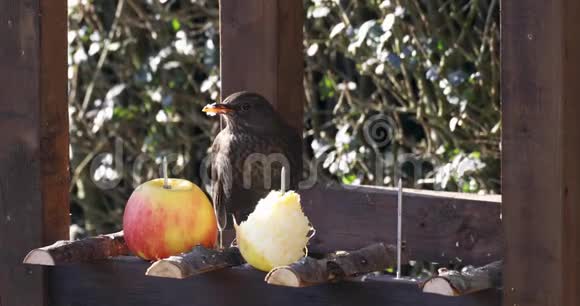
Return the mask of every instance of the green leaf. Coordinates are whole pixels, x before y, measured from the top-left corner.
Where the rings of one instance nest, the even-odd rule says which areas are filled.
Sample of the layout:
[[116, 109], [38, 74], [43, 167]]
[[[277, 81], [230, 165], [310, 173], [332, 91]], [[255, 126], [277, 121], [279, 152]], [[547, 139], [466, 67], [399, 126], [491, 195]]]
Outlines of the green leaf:
[[481, 159], [481, 152], [475, 151], [471, 153], [470, 152], [469, 157], [477, 159]]
[[326, 75], [325, 75], [321, 81], [319, 83], [319, 87], [321, 98], [326, 99], [334, 97], [336, 84], [333, 80]]
[[467, 193], [471, 192], [470, 191], [470, 184], [468, 182], [464, 182], [462, 185], [462, 192]]
[[356, 180], [357, 176], [353, 174], [349, 174], [342, 177], [342, 183], [347, 184], [351, 184]]
[[444, 51], [445, 48], [443, 43], [442, 41], [438, 41], [437, 46], [437, 50], [442, 51]]
[[178, 31], [180, 30], [181, 26], [179, 21], [175, 18], [173, 18], [171, 23], [172, 25], [173, 30], [177, 32]]

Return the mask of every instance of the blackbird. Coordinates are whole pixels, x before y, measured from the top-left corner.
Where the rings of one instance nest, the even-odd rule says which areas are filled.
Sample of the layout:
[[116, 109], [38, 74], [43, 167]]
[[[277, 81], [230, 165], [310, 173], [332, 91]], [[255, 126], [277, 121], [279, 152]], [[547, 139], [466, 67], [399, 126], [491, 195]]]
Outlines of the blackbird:
[[285, 168], [286, 184], [285, 188], [297, 189], [302, 173], [302, 142], [300, 133], [288, 125], [265, 98], [259, 94], [247, 92], [238, 92], [229, 96], [220, 104], [215, 103], [204, 107], [203, 111], [210, 115], [219, 115], [224, 119], [225, 127], [218, 134], [214, 140], [212, 147], [212, 197], [218, 220], [218, 225], [221, 232], [227, 225], [228, 216], [232, 215], [238, 220], [244, 220], [254, 209], [257, 202], [271, 191], [281, 188], [281, 168]]

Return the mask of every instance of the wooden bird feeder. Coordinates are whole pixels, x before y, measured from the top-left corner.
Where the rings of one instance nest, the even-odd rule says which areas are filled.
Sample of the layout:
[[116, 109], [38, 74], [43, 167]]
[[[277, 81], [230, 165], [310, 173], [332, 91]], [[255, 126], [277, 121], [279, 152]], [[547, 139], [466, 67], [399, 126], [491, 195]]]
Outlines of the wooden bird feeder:
[[[128, 255], [121, 232], [74, 242], [67, 241], [69, 228], [67, 66], [67, 5], [65, 0], [38, 0], [18, 1], [0, 0], [0, 130], [0, 306], [65, 305], [310, 305], [541, 305], [580, 306], [580, 208], [580, 102], [580, 36], [576, 33], [580, 20], [580, 2], [573, 0], [508, 0], [501, 4], [502, 47], [502, 197], [413, 190], [404, 190], [405, 258], [446, 263], [458, 260], [473, 266], [460, 271], [440, 271], [439, 275], [420, 284], [383, 275], [352, 276], [394, 263], [392, 245], [396, 244], [397, 192], [391, 188], [318, 186], [300, 191], [305, 212], [318, 230], [308, 249], [318, 255], [347, 250], [322, 259], [308, 259], [266, 274], [243, 265], [235, 248], [220, 252], [197, 248], [190, 253], [152, 264]], [[296, 129], [303, 127], [303, 48], [302, 43], [303, 1], [279, 0], [220, 0], [222, 96], [243, 89], [264, 94]]]

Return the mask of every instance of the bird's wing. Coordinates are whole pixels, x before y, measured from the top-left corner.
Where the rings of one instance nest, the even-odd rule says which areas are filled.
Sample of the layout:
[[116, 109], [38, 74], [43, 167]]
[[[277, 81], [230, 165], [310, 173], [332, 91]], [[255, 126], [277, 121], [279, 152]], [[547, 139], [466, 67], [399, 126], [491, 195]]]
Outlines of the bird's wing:
[[212, 195], [214, 210], [216, 215], [218, 226], [221, 230], [225, 229], [227, 225], [227, 212], [224, 198], [224, 194], [222, 184], [218, 179], [213, 182], [212, 187]]
[[226, 171], [229, 169], [229, 165], [226, 165], [227, 161], [220, 149], [219, 144], [221, 143], [216, 139], [212, 146], [212, 197], [214, 209], [217, 219], [218, 227], [223, 230], [227, 225], [226, 193], [228, 194], [232, 191], [226, 186], [231, 186], [231, 175], [227, 175]]
[[[243, 139], [243, 143], [252, 143], [254, 146], [238, 146], [238, 150], [241, 150], [238, 161], [238, 165], [232, 171], [239, 171], [234, 177], [244, 178], [239, 182], [233, 182], [240, 185], [243, 183], [245, 189], [250, 188], [258, 194], [266, 195], [270, 190], [280, 189], [281, 169], [284, 164], [287, 167], [286, 172], [290, 176], [290, 180], [286, 182], [286, 188], [291, 189], [297, 189], [302, 173], [301, 136], [297, 133], [284, 135], [265, 139], [256, 137], [247, 136]], [[258, 156], [255, 160], [247, 157], [257, 153], [267, 159], [265, 161]], [[246, 167], [245, 160], [252, 161], [248, 163], [251, 169], [249, 173], [243, 171]], [[283, 159], [273, 154], [281, 154]], [[266, 184], [266, 179], [270, 180], [270, 185]], [[248, 177], [250, 182], [245, 182]]]

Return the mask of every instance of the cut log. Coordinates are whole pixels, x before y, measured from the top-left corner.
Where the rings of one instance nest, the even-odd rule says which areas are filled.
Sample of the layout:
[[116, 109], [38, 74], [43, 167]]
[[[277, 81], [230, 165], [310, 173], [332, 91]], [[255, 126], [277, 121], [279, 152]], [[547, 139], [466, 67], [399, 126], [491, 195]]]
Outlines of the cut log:
[[323, 259], [315, 259], [306, 257], [288, 266], [277, 267], [271, 270], [267, 275], [265, 280], [268, 284], [292, 287], [304, 287], [331, 282], [346, 278], [360, 275], [372, 272], [385, 270], [389, 267], [393, 267], [396, 263], [396, 246], [386, 246], [381, 243], [377, 243], [358, 250], [349, 252], [341, 251], [335, 253]]
[[151, 265], [146, 271], [146, 275], [151, 276], [171, 278], [182, 279], [195, 275], [243, 264], [244, 262], [238, 248], [231, 247], [221, 251], [206, 248], [201, 246], [197, 246], [190, 252], [176, 256], [172, 256], [165, 259], [159, 260]]
[[80, 262], [104, 259], [115, 256], [129, 255], [129, 251], [125, 243], [123, 232], [122, 231], [115, 233], [73, 241], [65, 240], [58, 241], [51, 245], [36, 249], [29, 252], [24, 259], [22, 263], [30, 264], [50, 266], [69, 263]]
[[438, 294], [448, 296], [459, 296], [487, 289], [501, 287], [503, 261], [496, 261], [485, 266], [479, 267], [467, 266], [460, 271], [440, 269], [438, 275], [430, 278], [421, 284], [423, 292]]

